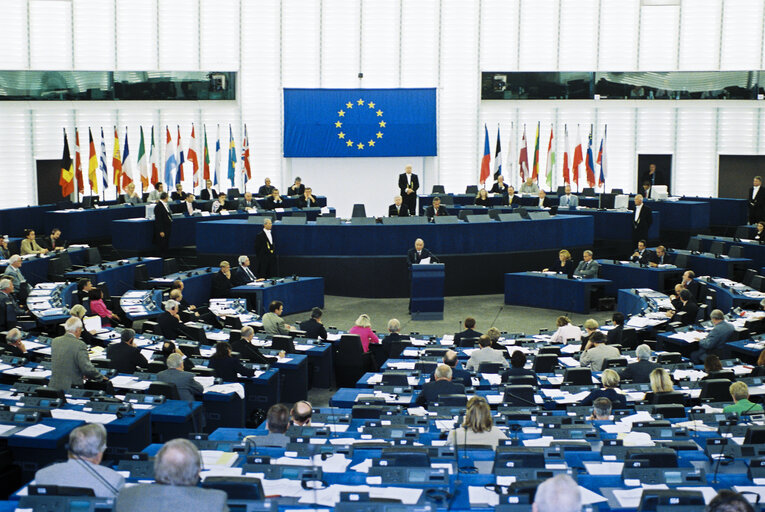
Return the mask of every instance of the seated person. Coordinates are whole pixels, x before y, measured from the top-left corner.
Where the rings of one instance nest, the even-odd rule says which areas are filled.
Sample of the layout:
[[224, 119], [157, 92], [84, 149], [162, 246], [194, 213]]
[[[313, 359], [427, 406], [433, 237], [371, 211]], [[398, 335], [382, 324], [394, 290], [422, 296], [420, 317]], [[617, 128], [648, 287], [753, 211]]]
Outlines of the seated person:
[[268, 434], [260, 436], [247, 436], [244, 438], [245, 442], [254, 444], [257, 446], [264, 446], [284, 448], [289, 444], [290, 438], [285, 434], [289, 425], [290, 415], [288, 408], [284, 405], [279, 403], [271, 406], [267, 412], [266, 427]]
[[474, 396], [468, 402], [464, 420], [461, 427], [451, 431], [448, 436], [446, 444], [463, 446], [472, 445], [486, 445], [496, 449], [500, 440], [507, 439], [506, 435], [494, 425], [491, 411], [486, 399], [480, 396]]
[[44, 248], [49, 251], [63, 250], [64, 246], [64, 242], [60, 239], [61, 235], [61, 230], [58, 228], [53, 228], [50, 234], [39, 241], [40, 246]]
[[513, 208], [519, 204], [518, 196], [516, 196], [514, 187], [508, 185], [508, 190], [505, 196], [504, 201], [504, 205], [513, 207]]
[[269, 312], [263, 315], [262, 321], [263, 327], [263, 331], [267, 334], [288, 335], [292, 327], [288, 324], [286, 324], [283, 318], [281, 318], [285, 307], [281, 301], [272, 301], [269, 305]]
[[310, 426], [313, 411], [311, 403], [302, 399], [301, 401], [296, 402], [290, 412], [291, 420], [292, 424], [296, 426]]
[[654, 252], [649, 252], [649, 266], [653, 267], [657, 267], [661, 265], [669, 264], [670, 260], [666, 253], [666, 249], [664, 245], [659, 245]]
[[178, 354], [183, 360], [184, 370], [189, 372], [193, 369], [194, 365], [190, 359], [186, 358], [184, 354], [176, 345], [173, 341], [167, 340], [163, 342], [160, 352], [166, 365], [167, 363], [167, 358], [172, 354]]
[[[570, 319], [565, 316], [559, 316], [556, 321], [557, 328], [550, 341], [551, 344], [556, 344], [579, 343], [582, 337], [582, 330], [577, 326], [571, 323]], [[597, 324], [595, 328], [597, 329]]]
[[646, 240], [639, 240], [637, 248], [630, 257], [630, 261], [634, 263], [638, 263], [642, 265], [647, 265], [649, 262], [649, 257], [651, 253], [646, 248]]
[[615, 408], [622, 408], [626, 407], [626, 399], [624, 395], [619, 392], [620, 378], [618, 373], [612, 369], [605, 369], [602, 373], [601, 378], [602, 388], [598, 389], [594, 389], [578, 404], [583, 406], [592, 405], [596, 399], [603, 397], [608, 398]]
[[127, 204], [136, 205], [142, 203], [142, 198], [136, 193], [135, 188], [136, 188], [135, 183], [132, 182], [127, 185], [125, 192], [121, 197], [121, 202]]
[[497, 178], [497, 181], [493, 185], [489, 191], [491, 193], [504, 195], [508, 193], [508, 186], [504, 182], [504, 176], [500, 174]]
[[103, 291], [98, 288], [93, 288], [89, 293], [89, 300], [90, 298], [89, 307], [91, 312], [101, 318], [103, 327], [104, 326], [120, 325], [121, 321], [119, 316], [108, 309], [103, 299]]
[[[267, 356], [261, 353], [258, 347], [253, 344], [252, 341], [254, 337], [254, 329], [250, 326], [244, 326], [241, 330], [240, 339], [231, 343], [231, 348], [239, 354], [241, 358], [257, 364], [270, 364], [275, 362], [279, 359], [277, 357]], [[284, 352], [279, 353], [279, 357], [284, 357]]]
[[432, 199], [432, 205], [425, 208], [425, 216], [427, 217], [428, 221], [433, 222], [434, 218], [440, 216], [448, 216], [449, 214], [445, 207], [441, 205], [441, 198], [437, 196]]
[[753, 239], [758, 241], [763, 242], [765, 241], [765, 221], [759, 221], [758, 223], [757, 221], [755, 236], [754, 234]]
[[559, 252], [559, 263], [557, 263], [551, 268], [546, 268], [542, 270], [545, 272], [552, 271], [557, 273], [566, 275], [570, 278], [572, 278], [574, 273], [574, 267], [570, 252], [564, 249]]
[[231, 279], [231, 271], [229, 262], [224, 260], [220, 264], [220, 270], [212, 277], [211, 294], [211, 298], [224, 298], [229, 297], [231, 293], [231, 289], [233, 285]]
[[8, 239], [5, 238], [5, 236], [0, 236], [0, 260], [6, 260], [10, 258], [11, 254], [10, 250], [8, 246]]
[[110, 368], [117, 370], [118, 373], [125, 374], [133, 374], [137, 368], [148, 368], [148, 361], [134, 342], [135, 334], [135, 330], [127, 328], [120, 333], [120, 342], [108, 344], [106, 353], [107, 357], [110, 361]]
[[154, 190], [151, 190], [147, 199], [147, 203], [155, 203], [159, 200], [161, 195], [164, 191], [164, 185], [161, 181], [154, 184]]
[[491, 344], [490, 346], [496, 350], [502, 351], [505, 350], [505, 346], [504, 346], [498, 341], [501, 337], [501, 333], [497, 327], [491, 327], [487, 330], [486, 335], [490, 337]]
[[649, 376], [649, 380], [652, 392], [645, 393], [644, 402], [648, 404], [653, 404], [657, 403], [658, 395], [674, 392], [674, 386], [669, 373], [666, 369], [659, 367], [652, 371]]
[[[85, 343], [90, 346], [105, 346], [106, 342], [101, 340], [95, 336], [97, 331], [88, 331], [83, 328], [80, 338]], [[76, 304], [70, 308], [70, 316], [75, 317], [83, 321], [85, 316], [87, 315], [87, 311], [83, 305], [79, 304]]]
[[721, 489], [714, 498], [710, 501], [706, 512], [754, 512], [754, 509], [746, 497], [743, 495], [728, 489]]
[[232, 286], [239, 286], [248, 284], [257, 280], [255, 275], [250, 268], [250, 261], [249, 257], [245, 255], [241, 255], [238, 259], [239, 266], [233, 274], [231, 278], [231, 282]]
[[611, 345], [616, 344], [621, 345], [622, 341], [623, 332], [625, 319], [623, 313], [616, 311], [612, 316], [612, 322], [613, 328], [607, 331], [607, 344]]
[[532, 506], [528, 510], [535, 512], [580, 512], [582, 509], [582, 493], [578, 484], [571, 476], [562, 473], [547, 479], [539, 485], [534, 495], [534, 500]]
[[180, 182], [175, 184], [175, 192], [174, 190], [171, 194], [171, 200], [176, 201], [181, 201], [185, 199], [187, 195], [187, 193], [183, 191], [183, 186]]
[[187, 194], [182, 204], [183, 206], [183, 213], [188, 216], [193, 216], [197, 210], [194, 205], [195, 196], [192, 194]]
[[499, 363], [503, 368], [507, 368], [509, 365], [502, 352], [491, 348], [491, 340], [486, 334], [479, 337], [480, 349], [473, 352], [466, 365], [467, 371], [477, 372], [482, 363]]
[[323, 325], [322, 318], [323, 313], [321, 308], [315, 307], [311, 309], [311, 315], [309, 319], [300, 323], [300, 330], [305, 331], [305, 338], [310, 339], [321, 339], [326, 340], [328, 336], [326, 329]]
[[583, 253], [583, 259], [577, 266], [574, 272], [574, 277], [587, 278], [598, 278], [599, 265], [597, 261], [593, 260], [593, 254], [591, 250], [585, 250]]
[[714, 309], [710, 314], [710, 318], [711, 322], [714, 326], [707, 336], [699, 341], [699, 349], [690, 354], [690, 360], [696, 364], [701, 364], [708, 354], [724, 347], [726, 343], [732, 340], [735, 334], [735, 327], [730, 323], [725, 320], [724, 313], [718, 309]]
[[227, 211], [225, 207], [226, 199], [226, 194], [222, 192], [218, 194], [217, 200], [212, 203], [211, 208], [211, 213], [219, 213], [225, 211]]
[[49, 252], [48, 250], [39, 245], [35, 238], [35, 231], [32, 229], [25, 229], [25, 238], [21, 241], [20, 250], [20, 255], [23, 256], [30, 254], [45, 254]]
[[590, 339], [594, 333], [599, 332], [599, 324], [595, 319], [591, 318], [585, 321], [583, 325], [584, 330], [584, 334], [581, 338], [581, 343], [580, 350], [582, 353], [585, 349]]
[[86, 300], [89, 296], [89, 292], [94, 288], [90, 279], [86, 278], [78, 279], [76, 295], [78, 303], [82, 303], [85, 298]]
[[27, 351], [23, 343], [21, 331], [17, 328], [14, 328], [9, 331], [6, 334], [4, 343], [0, 344], [0, 349], [2, 349], [3, 353], [12, 356], [23, 357]]
[[695, 301], [699, 294], [699, 290], [700, 286], [699, 282], [695, 281], [695, 274], [692, 270], [688, 270], [683, 273], [682, 283], [686, 289], [690, 292], [693, 299]]
[[454, 345], [459, 346], [462, 339], [479, 338], [484, 334], [474, 329], [476, 325], [476, 320], [472, 317], [467, 317], [464, 322], [465, 330], [454, 334]]
[[536, 378], [536, 373], [531, 369], [526, 369], [525, 366], [527, 359], [526, 355], [521, 350], [515, 350], [510, 357], [510, 368], [502, 372], [501, 376], [502, 382], [509, 382], [514, 377], [530, 376]]
[[369, 352], [369, 344], [378, 344], [381, 342], [372, 329], [371, 325], [371, 321], [368, 315], [362, 313], [357, 319], [353, 327], [349, 330], [349, 334], [359, 335], [362, 347], [364, 352]]
[[394, 197], [394, 204], [389, 206], [388, 215], [390, 217], [405, 217], [410, 216], [411, 213], [409, 212], [407, 207], [402, 201], [402, 196], [398, 195]]
[[441, 395], [465, 394], [465, 385], [452, 382], [452, 368], [445, 364], [441, 364], [436, 369], [434, 375], [434, 379], [423, 385], [415, 403], [416, 406], [422, 406], [426, 408], [430, 405], [438, 402], [438, 397]]
[[301, 209], [308, 208], [313, 208], [318, 207], [318, 203], [316, 197], [312, 193], [312, 188], [307, 187], [297, 201], [297, 207]]
[[488, 196], [488, 194], [485, 188], [481, 188], [478, 192], [474, 202], [475, 205], [487, 207], [491, 206], [491, 202]]
[[594, 371], [599, 371], [603, 370], [607, 360], [621, 357], [618, 348], [605, 344], [606, 338], [602, 332], [599, 331], [592, 334], [583, 352], [580, 357], [580, 364], [583, 366], [588, 366]]
[[288, 188], [287, 196], [301, 196], [304, 194], [306, 187], [302, 183], [301, 177], [296, 177], [293, 185]]
[[761, 376], [765, 376], [765, 350], [762, 350], [759, 355], [757, 361], [757, 365], [754, 367], [749, 375], [751, 377]]
[[259, 197], [266, 197], [271, 195], [275, 187], [271, 185], [271, 180], [267, 176], [264, 181], [264, 185], [260, 186], [257, 195]]
[[763, 409], [762, 405], [749, 401], [749, 391], [748, 386], [743, 382], [740, 381], [731, 383], [729, 390], [734, 403], [724, 407], [723, 411], [725, 414], [734, 413], [738, 414], [740, 416], [762, 413]]
[[472, 387], [472, 381], [470, 373], [464, 369], [459, 361], [457, 352], [453, 350], [448, 350], [444, 354], [442, 361], [446, 365], [452, 369], [452, 382], [464, 384], [465, 388]]
[[264, 208], [267, 210], [273, 210], [277, 208], [284, 208], [284, 202], [281, 197], [278, 189], [274, 188], [269, 196], [266, 198]]
[[[677, 310], [669, 311], [665, 315], [669, 317], [671, 322], [679, 322], [683, 325], [691, 325], [695, 323], [698, 310], [698, 305], [692, 299], [690, 290], [685, 289], [680, 292], [679, 298], [680, 300], [680, 306]], [[679, 313], [684, 313], [681, 315], [677, 314]]]
[[256, 201], [253, 196], [252, 192], [245, 192], [243, 197], [239, 199], [239, 209], [248, 211], [253, 210], [257, 210], [258, 206]]
[[161, 331], [163, 337], [169, 340], [174, 340], [180, 337], [185, 337], [192, 338], [192, 336], [188, 336], [188, 332], [182, 322], [179, 315], [179, 303], [173, 299], [169, 299], [164, 303], [165, 311], [157, 317], [157, 323]]
[[552, 202], [551, 199], [546, 197], [546, 193], [544, 190], [540, 189], [538, 193], [538, 199], [535, 206], [539, 208], [548, 208], [552, 206]]
[[205, 182], [205, 187], [200, 194], [200, 198], [205, 201], [214, 200], [218, 195], [214, 188], [213, 189], [213, 184], [212, 180], [206, 179]]
[[539, 193], [539, 188], [537, 184], [531, 176], [528, 176], [524, 183], [520, 186], [520, 193], [523, 194], [535, 195]]
[[559, 199], [559, 208], [563, 208], [576, 209], [578, 206], [578, 196], [571, 194], [571, 186], [567, 183], [565, 186], [565, 193]]
[[179, 395], [180, 399], [191, 402], [202, 397], [203, 393], [203, 386], [194, 379], [194, 374], [184, 370], [184, 359], [180, 354], [172, 353], [167, 358], [167, 369], [157, 373], [157, 381], [164, 382], [170, 384], [175, 384]]
[[593, 401], [593, 409], [591, 417], [588, 419], [596, 421], [607, 421], [611, 419], [612, 404], [610, 400], [605, 396], [601, 396]]
[[636, 352], [637, 361], [633, 363], [629, 363], [625, 369], [621, 373], [621, 378], [630, 380], [634, 383], [649, 383], [649, 377], [652, 371], [660, 367], [658, 364], [650, 361], [651, 355], [651, 348], [646, 344], [642, 344], [637, 347]]
[[673, 309], [677, 310], [682, 307], [682, 303], [680, 299], [680, 294], [685, 288], [684, 283], [679, 283], [674, 286], [674, 293], [669, 296]]
[[237, 357], [232, 356], [232, 348], [228, 342], [222, 341], [215, 344], [215, 352], [211, 357], [209, 361], [209, 367], [214, 370], [216, 376], [226, 382], [238, 382], [238, 375], [249, 377], [254, 376], [254, 370], [244, 366]]
[[724, 378], [733, 381], [735, 376], [731, 376], [729, 372], [726, 372], [721, 375], [719, 375], [723, 370], [722, 362], [716, 354], [708, 354], [704, 361], [704, 371], [707, 375], [700, 380], [706, 380]]
[[118, 495], [125, 484], [125, 479], [122, 475], [110, 468], [101, 464], [107, 445], [107, 435], [105, 427], [98, 423], [90, 423], [75, 428], [70, 432], [68, 442], [68, 461], [55, 463], [37, 471], [34, 478], [36, 485], [88, 488], [93, 490], [96, 497], [105, 498], [113, 498]]

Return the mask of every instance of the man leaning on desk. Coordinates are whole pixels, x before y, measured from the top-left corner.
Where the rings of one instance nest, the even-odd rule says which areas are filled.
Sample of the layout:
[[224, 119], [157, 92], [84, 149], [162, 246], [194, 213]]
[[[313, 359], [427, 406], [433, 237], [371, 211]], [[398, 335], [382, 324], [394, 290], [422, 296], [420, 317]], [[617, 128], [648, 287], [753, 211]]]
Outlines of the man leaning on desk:
[[727, 342], [732, 340], [735, 333], [735, 327], [730, 323], [726, 321], [723, 312], [718, 309], [714, 309], [710, 314], [710, 320], [714, 326], [707, 336], [703, 339], [699, 341], [699, 349], [690, 354], [690, 359], [696, 364], [703, 364], [707, 355], [724, 346]]
[[52, 351], [51, 356], [52, 361], [49, 387], [58, 390], [67, 390], [75, 386], [82, 386], [84, 377], [97, 381], [105, 379], [90, 361], [86, 344], [79, 339], [83, 328], [82, 320], [71, 316], [64, 324], [65, 334], [53, 340], [51, 344]]
[[597, 261], [593, 260], [593, 254], [591, 250], [585, 250], [583, 253], [583, 260], [579, 263], [574, 271], [573, 276], [583, 278], [598, 278], [599, 265]]

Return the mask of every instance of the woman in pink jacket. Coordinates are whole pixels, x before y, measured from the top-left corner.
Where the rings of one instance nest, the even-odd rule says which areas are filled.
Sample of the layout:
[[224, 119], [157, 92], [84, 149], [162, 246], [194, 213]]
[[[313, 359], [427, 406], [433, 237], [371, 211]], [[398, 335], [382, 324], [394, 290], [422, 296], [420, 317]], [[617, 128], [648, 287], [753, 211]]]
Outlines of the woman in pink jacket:
[[357, 319], [354, 326], [350, 329], [349, 333], [352, 334], [359, 335], [361, 339], [361, 342], [364, 352], [368, 352], [370, 343], [380, 344], [380, 341], [371, 328], [371, 322], [369, 316], [365, 314], [361, 314]]

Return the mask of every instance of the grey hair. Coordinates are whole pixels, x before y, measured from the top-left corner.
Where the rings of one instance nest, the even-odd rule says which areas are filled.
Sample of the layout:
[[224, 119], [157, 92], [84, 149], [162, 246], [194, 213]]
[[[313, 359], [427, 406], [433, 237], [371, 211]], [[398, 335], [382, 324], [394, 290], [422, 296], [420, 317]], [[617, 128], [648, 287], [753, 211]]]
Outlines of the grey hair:
[[247, 337], [254, 334], [254, 330], [250, 325], [242, 327], [241, 332], [240, 330], [241, 337]]
[[9, 279], [1, 279], [0, 282], [0, 290], [4, 290], [10, 287], [12, 283], [13, 282]]
[[178, 308], [179, 304], [176, 300], [170, 299], [171, 300], [167, 300], [164, 304], [166, 312], [167, 311]]
[[176, 369], [183, 366], [183, 356], [176, 353], [171, 353], [167, 358], [166, 363], [168, 368], [172, 368]]
[[155, 481], [161, 484], [179, 486], [193, 486], [197, 484], [202, 466], [202, 459], [199, 451], [189, 440], [178, 438], [165, 443], [159, 451], [154, 462]]
[[537, 512], [581, 512], [581, 495], [578, 484], [568, 475], [564, 474], [559, 474], [554, 477], [548, 479], [538, 486], [534, 500]]
[[70, 310], [70, 315], [74, 317], [81, 318], [87, 313], [87, 311], [83, 305], [79, 304], [75, 304]]
[[132, 340], [133, 340], [135, 336], [135, 332], [133, 329], [127, 328], [121, 332], [121, 342], [124, 343], [128, 343]]
[[21, 331], [17, 328], [14, 328], [7, 332], [6, 337], [6, 341], [11, 342], [15, 342], [21, 339], [22, 337]]
[[717, 309], [714, 309], [710, 314], [710, 318], [716, 320], [723, 320], [724, 318], [724, 314], [721, 310]]
[[585, 250], [583, 253], [583, 254], [591, 256], [593, 255], [593, 252], [590, 250]]
[[445, 364], [439, 364], [434, 373], [435, 379], [452, 379], [452, 368]]
[[69, 317], [71, 318], [67, 319], [64, 325], [66, 333], [70, 333], [73, 334], [82, 329], [83, 325], [82, 321], [78, 318], [74, 317]]
[[399, 320], [395, 318], [393, 318], [388, 321], [388, 331], [391, 332], [399, 332], [401, 328], [401, 325]]
[[244, 262], [249, 260], [249, 257], [246, 255], [242, 255], [238, 257], [238, 262], [240, 266], [242, 266]]
[[650, 347], [646, 344], [640, 344], [636, 349], [636, 357], [640, 360], [649, 360], [652, 352]]
[[13, 264], [20, 260], [21, 260], [21, 256], [17, 254], [13, 254], [9, 259], [9, 264]]
[[601, 396], [593, 401], [593, 411], [596, 416], [601, 417], [606, 417], [610, 415], [612, 410], [612, 402], [606, 397]]
[[105, 427], [101, 424], [97, 423], [90, 423], [76, 428], [69, 434], [69, 452], [79, 457], [92, 458], [97, 456], [106, 450], [106, 445], [107, 435]]

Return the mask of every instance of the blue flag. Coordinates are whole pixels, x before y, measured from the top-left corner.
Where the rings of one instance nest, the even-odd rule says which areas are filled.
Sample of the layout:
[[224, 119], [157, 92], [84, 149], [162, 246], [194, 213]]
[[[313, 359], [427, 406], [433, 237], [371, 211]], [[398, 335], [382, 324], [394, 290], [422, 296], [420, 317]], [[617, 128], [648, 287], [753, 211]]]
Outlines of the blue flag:
[[436, 103], [436, 88], [423, 88], [419, 89], [284, 89], [284, 157], [376, 157], [399, 156], [437, 156]]

